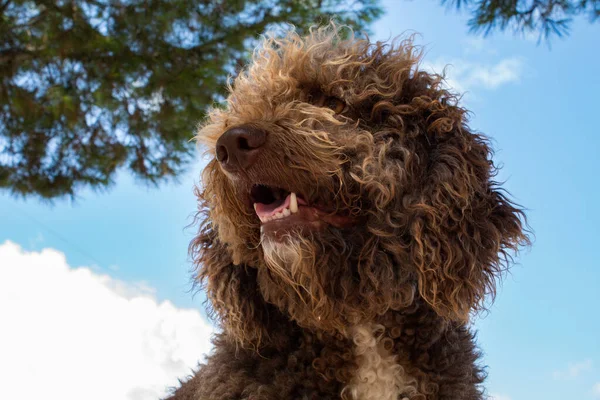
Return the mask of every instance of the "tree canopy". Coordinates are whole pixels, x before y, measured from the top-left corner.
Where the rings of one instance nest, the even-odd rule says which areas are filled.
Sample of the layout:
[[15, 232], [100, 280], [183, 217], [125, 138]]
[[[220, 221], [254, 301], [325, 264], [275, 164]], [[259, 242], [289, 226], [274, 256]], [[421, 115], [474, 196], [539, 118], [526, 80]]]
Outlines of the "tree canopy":
[[591, 23], [597, 21], [600, 16], [600, 0], [442, 0], [442, 3], [458, 9], [466, 9], [472, 16], [468, 23], [472, 32], [479, 33], [486, 35], [497, 29], [503, 31], [508, 29], [518, 33], [531, 33], [539, 35], [539, 39], [549, 39], [553, 36], [561, 37], [569, 33], [570, 25], [575, 16], [583, 15], [588, 17]]
[[342, 0], [60, 0], [0, 0], [0, 187], [14, 194], [38, 196], [49, 199], [66, 195], [74, 195], [79, 188], [86, 186], [101, 188], [111, 184], [118, 168], [129, 169], [139, 180], [155, 183], [180, 173], [194, 154], [194, 144], [190, 142], [195, 126], [202, 118], [208, 106], [221, 98], [226, 80], [243, 62], [260, 33], [288, 22], [303, 30], [316, 23], [325, 23], [332, 19], [360, 30], [382, 13], [377, 0], [356, 0], [351, 4]]

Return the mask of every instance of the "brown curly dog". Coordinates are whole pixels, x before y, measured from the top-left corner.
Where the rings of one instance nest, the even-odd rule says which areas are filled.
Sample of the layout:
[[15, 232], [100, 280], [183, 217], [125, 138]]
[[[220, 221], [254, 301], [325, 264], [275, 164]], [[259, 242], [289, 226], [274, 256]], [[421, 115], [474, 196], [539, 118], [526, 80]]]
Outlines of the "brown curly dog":
[[202, 176], [203, 188], [197, 192], [204, 220], [191, 248], [200, 281], [223, 331], [214, 338], [214, 351], [191, 379], [174, 392], [172, 399], [217, 400], [249, 399], [472, 400], [485, 398], [481, 383], [485, 377], [468, 323], [469, 316], [484, 308], [486, 296], [493, 297], [495, 284], [514, 252], [528, 241], [523, 211], [510, 201], [494, 181], [495, 170], [487, 138], [467, 126], [467, 111], [457, 105], [457, 97], [443, 87], [441, 76], [418, 70], [419, 52], [410, 40], [384, 43], [342, 38], [343, 29], [330, 26], [315, 30], [305, 39], [292, 31], [282, 38], [268, 37], [254, 54], [252, 64], [238, 75], [233, 84], [225, 108], [212, 110], [197, 139], [209, 148], [212, 157]]

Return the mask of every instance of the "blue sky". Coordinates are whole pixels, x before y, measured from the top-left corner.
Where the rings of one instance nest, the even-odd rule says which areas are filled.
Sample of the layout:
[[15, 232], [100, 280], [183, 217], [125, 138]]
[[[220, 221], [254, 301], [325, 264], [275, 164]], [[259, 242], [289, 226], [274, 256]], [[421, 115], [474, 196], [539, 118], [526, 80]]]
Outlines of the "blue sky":
[[[409, 30], [422, 33], [417, 42], [426, 46], [425, 67], [438, 69], [449, 63], [448, 82], [466, 93], [465, 104], [473, 113], [471, 127], [492, 137], [497, 151], [495, 161], [503, 166], [500, 177], [517, 202], [527, 207], [530, 224], [536, 233], [533, 247], [516, 258], [518, 263], [505, 280], [490, 313], [476, 322], [485, 363], [489, 366], [488, 390], [499, 400], [560, 399], [600, 399], [600, 289], [600, 270], [596, 255], [600, 230], [600, 199], [598, 158], [600, 143], [598, 126], [600, 82], [600, 23], [590, 24], [585, 19], [575, 20], [569, 38], [552, 40], [552, 46], [538, 45], [535, 38], [517, 38], [509, 34], [495, 34], [484, 39], [468, 33], [467, 16], [447, 11], [436, 1], [398, 1], [385, 1], [386, 15], [373, 26], [373, 39], [385, 39]], [[68, 266], [90, 266], [92, 271], [129, 284], [142, 284], [152, 290], [157, 303], [168, 301], [180, 309], [192, 308], [202, 311], [202, 295], [191, 296], [187, 248], [195, 228], [187, 228], [195, 209], [193, 185], [197, 183], [202, 162], [198, 160], [178, 182], [150, 188], [135, 182], [125, 173], [120, 173], [113, 188], [104, 192], [82, 191], [76, 201], [62, 200], [50, 205], [34, 200], [15, 199], [0, 191], [0, 245], [8, 239], [30, 252], [50, 247], [65, 254]]]

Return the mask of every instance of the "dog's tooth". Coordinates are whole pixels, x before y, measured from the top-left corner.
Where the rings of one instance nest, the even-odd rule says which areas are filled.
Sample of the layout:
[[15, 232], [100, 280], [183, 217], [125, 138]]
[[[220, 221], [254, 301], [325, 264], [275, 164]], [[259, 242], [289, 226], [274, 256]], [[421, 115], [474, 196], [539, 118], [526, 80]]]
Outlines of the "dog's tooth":
[[293, 213], [294, 213], [298, 212], [298, 208], [297, 197], [295, 193], [293, 191], [290, 195], [290, 212]]
[[283, 216], [282, 212], [280, 212], [276, 214], [276, 218], [279, 219], [281, 219]]
[[262, 224], [260, 227], [260, 233], [263, 234], [264, 230], [264, 228]]
[[253, 203], [253, 206], [256, 213], [257, 206], [257, 203]]
[[291, 213], [289, 209], [287, 208], [285, 208], [282, 213], [284, 217], [286, 217], [290, 215]]

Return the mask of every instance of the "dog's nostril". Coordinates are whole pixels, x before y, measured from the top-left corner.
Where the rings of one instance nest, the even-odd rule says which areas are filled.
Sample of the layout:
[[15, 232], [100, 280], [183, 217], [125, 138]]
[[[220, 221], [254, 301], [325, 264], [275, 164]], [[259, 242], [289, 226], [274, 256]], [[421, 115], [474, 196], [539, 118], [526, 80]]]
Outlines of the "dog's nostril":
[[249, 146], [248, 139], [244, 137], [240, 137], [238, 140], [238, 148], [241, 150], [249, 150], [253, 149]]
[[216, 147], [216, 157], [219, 162], [226, 162], [228, 158], [228, 153], [226, 147], [222, 145]]

